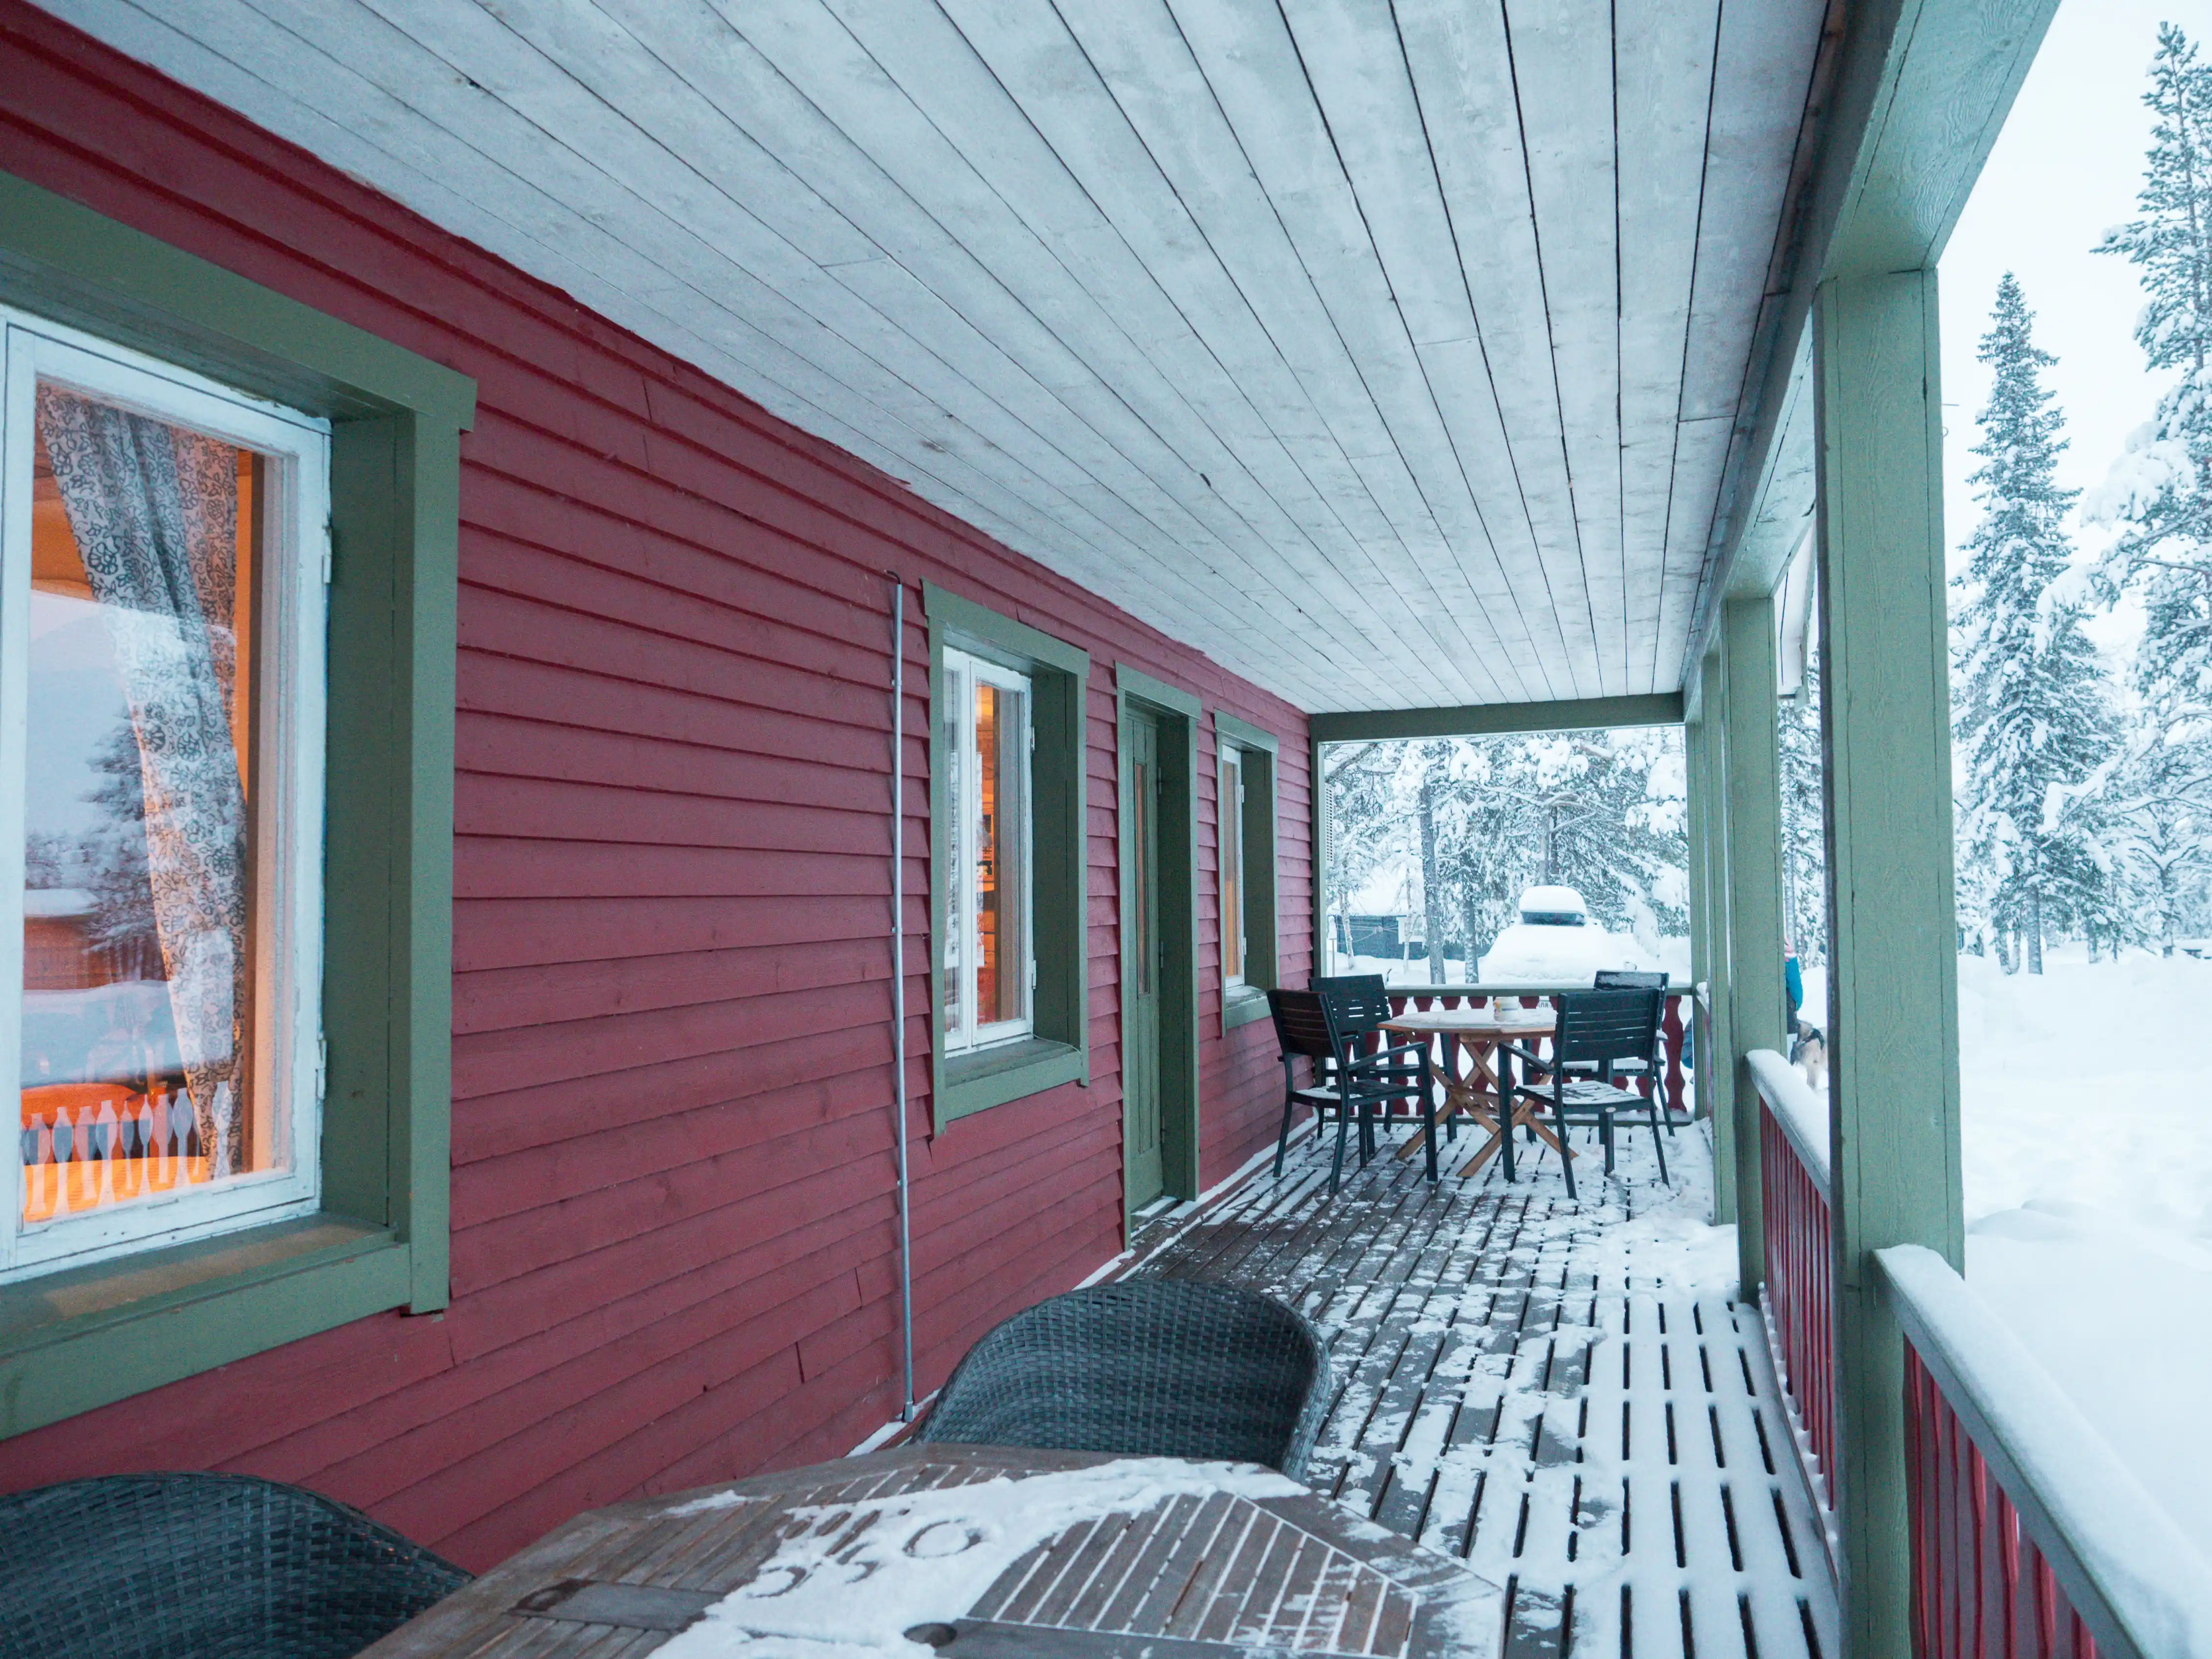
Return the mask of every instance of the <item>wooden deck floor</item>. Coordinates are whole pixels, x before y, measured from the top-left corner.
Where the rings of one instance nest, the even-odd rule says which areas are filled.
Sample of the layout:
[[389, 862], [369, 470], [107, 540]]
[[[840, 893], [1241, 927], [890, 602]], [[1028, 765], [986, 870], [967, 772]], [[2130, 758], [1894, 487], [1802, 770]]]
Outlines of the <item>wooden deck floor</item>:
[[1687, 1128], [1669, 1139], [1675, 1188], [1662, 1187], [1648, 1146], [1626, 1147], [1617, 1182], [1598, 1180], [1594, 1147], [1577, 1160], [1583, 1200], [1569, 1203], [1554, 1160], [1524, 1161], [1516, 1183], [1449, 1174], [1473, 1143], [1462, 1135], [1435, 1188], [1421, 1179], [1421, 1159], [1382, 1156], [1328, 1197], [1326, 1157], [1308, 1138], [1278, 1181], [1265, 1172], [1212, 1212], [1146, 1241], [1136, 1272], [1248, 1284], [1295, 1304], [1334, 1336], [1335, 1397], [1307, 1480], [1318, 1492], [1427, 1546], [1462, 1556], [1508, 1589], [1507, 1655], [1575, 1654], [1615, 1659], [1814, 1659], [1838, 1652], [1834, 1597], [1817, 1522], [1794, 1468], [1790, 1429], [1766, 1363], [1759, 1311], [1710, 1286], [1719, 1241], [1694, 1224], [1707, 1212], [1711, 1161], [1701, 1130]]

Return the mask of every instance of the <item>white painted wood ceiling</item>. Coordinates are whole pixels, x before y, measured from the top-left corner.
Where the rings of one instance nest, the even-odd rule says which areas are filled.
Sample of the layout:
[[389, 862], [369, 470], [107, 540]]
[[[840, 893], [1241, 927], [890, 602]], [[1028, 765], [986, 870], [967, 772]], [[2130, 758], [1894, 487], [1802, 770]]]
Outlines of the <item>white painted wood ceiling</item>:
[[1311, 711], [1547, 700], [1676, 689], [1747, 369], [1747, 365], [1820, 35], [1823, 0], [45, 0], [53, 10], [530, 271], [1239, 673]]

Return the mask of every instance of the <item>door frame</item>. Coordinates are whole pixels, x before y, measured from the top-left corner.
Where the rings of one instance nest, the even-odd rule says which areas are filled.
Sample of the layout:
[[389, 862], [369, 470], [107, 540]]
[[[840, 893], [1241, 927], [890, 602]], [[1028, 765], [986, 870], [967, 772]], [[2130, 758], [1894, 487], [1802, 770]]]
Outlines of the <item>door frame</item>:
[[[1119, 924], [1134, 908], [1137, 866], [1131, 816], [1119, 810], [1134, 787], [1127, 720], [1137, 709], [1158, 721], [1163, 797], [1158, 821], [1162, 969], [1159, 988], [1159, 1084], [1161, 1158], [1164, 1191], [1179, 1199], [1194, 1201], [1200, 1193], [1196, 827], [1198, 727], [1203, 714], [1200, 699], [1119, 661], [1115, 665], [1116, 707], [1118, 890], [1116, 912], [1121, 943], [1121, 994], [1116, 1012], [1118, 1051], [1121, 1011], [1130, 1006], [1137, 980], [1133, 929]], [[1133, 1229], [1125, 1153], [1123, 1190], [1123, 1234], [1125, 1245]], [[1127, 1091], [1123, 1091], [1124, 1148], [1129, 1132]]]

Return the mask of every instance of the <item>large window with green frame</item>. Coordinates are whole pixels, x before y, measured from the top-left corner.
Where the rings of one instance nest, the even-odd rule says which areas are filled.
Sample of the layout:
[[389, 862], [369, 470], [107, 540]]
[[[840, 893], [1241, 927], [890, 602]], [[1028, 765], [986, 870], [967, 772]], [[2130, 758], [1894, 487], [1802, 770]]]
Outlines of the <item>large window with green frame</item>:
[[1084, 748], [1089, 656], [1084, 650], [927, 582], [923, 597], [931, 645], [932, 1038], [933, 1117], [937, 1126], [1070, 1081], [1088, 1081], [1085, 979]]
[[1216, 712], [1217, 864], [1224, 1031], [1267, 1016], [1266, 991], [1277, 986], [1276, 781], [1279, 741], [1271, 732], [1224, 712]]
[[[7, 1273], [0, 1279], [0, 1437], [37, 1427], [374, 1313], [441, 1310], [447, 1298], [454, 618], [459, 434], [474, 418], [469, 379], [25, 182], [0, 174], [0, 307], [12, 313], [3, 513], [11, 529], [0, 629], [15, 642], [0, 672], [15, 705], [105, 671], [112, 738], [54, 753], [57, 728], [0, 761], [28, 780], [6, 817], [11, 940], [4, 980], [19, 1121]], [[68, 786], [70, 764], [106, 783], [82, 811]]]

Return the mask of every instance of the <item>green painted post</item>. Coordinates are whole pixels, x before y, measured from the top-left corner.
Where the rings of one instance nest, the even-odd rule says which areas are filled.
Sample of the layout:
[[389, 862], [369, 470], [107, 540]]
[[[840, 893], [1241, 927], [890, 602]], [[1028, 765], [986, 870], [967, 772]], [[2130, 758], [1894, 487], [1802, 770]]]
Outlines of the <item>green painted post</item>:
[[1780, 1048], [1786, 1041], [1787, 1000], [1784, 979], [1776, 611], [1771, 595], [1726, 601], [1720, 629], [1727, 708], [1726, 731], [1729, 804], [1729, 911], [1731, 937], [1730, 1024], [1736, 1051], [1734, 1076], [1737, 1159], [1735, 1175], [1741, 1285], [1747, 1298], [1764, 1282], [1763, 1218], [1759, 1096], [1745, 1055], [1755, 1048]]
[[[1708, 977], [1711, 954], [1707, 934], [1705, 845], [1710, 816], [1705, 798], [1704, 769], [1708, 726], [1701, 708], [1686, 716], [1684, 726], [1686, 794], [1686, 834], [1688, 890], [1688, 922], [1691, 947], [1691, 981], [1692, 986]], [[1695, 1022], [1697, 1014], [1693, 999], [1685, 1011], [1688, 1022]], [[1692, 1059], [1700, 1037], [1692, 1029]]]
[[1909, 1652], [1910, 1559], [1901, 1403], [1901, 1332], [1881, 1301], [1873, 1252], [1895, 1244], [1923, 1244], [1963, 1268], [1948, 662], [1936, 276], [1933, 268], [1828, 279], [1815, 297], [1820, 623], [1830, 906], [1830, 1077], [1838, 1449], [1836, 1493], [1843, 1548], [1845, 1650], [1862, 1659]]
[[1711, 1124], [1715, 1164], [1714, 1224], [1726, 1224], [1738, 1221], [1738, 1144], [1735, 1098], [1736, 1049], [1732, 1018], [1733, 944], [1727, 851], [1735, 833], [1728, 777], [1728, 708], [1722, 659], [1717, 647], [1704, 658], [1700, 669], [1700, 702], [1705, 726], [1702, 788], [1706, 804], [1703, 856], [1705, 907], [1707, 1010], [1697, 1050], [1698, 1088]]

